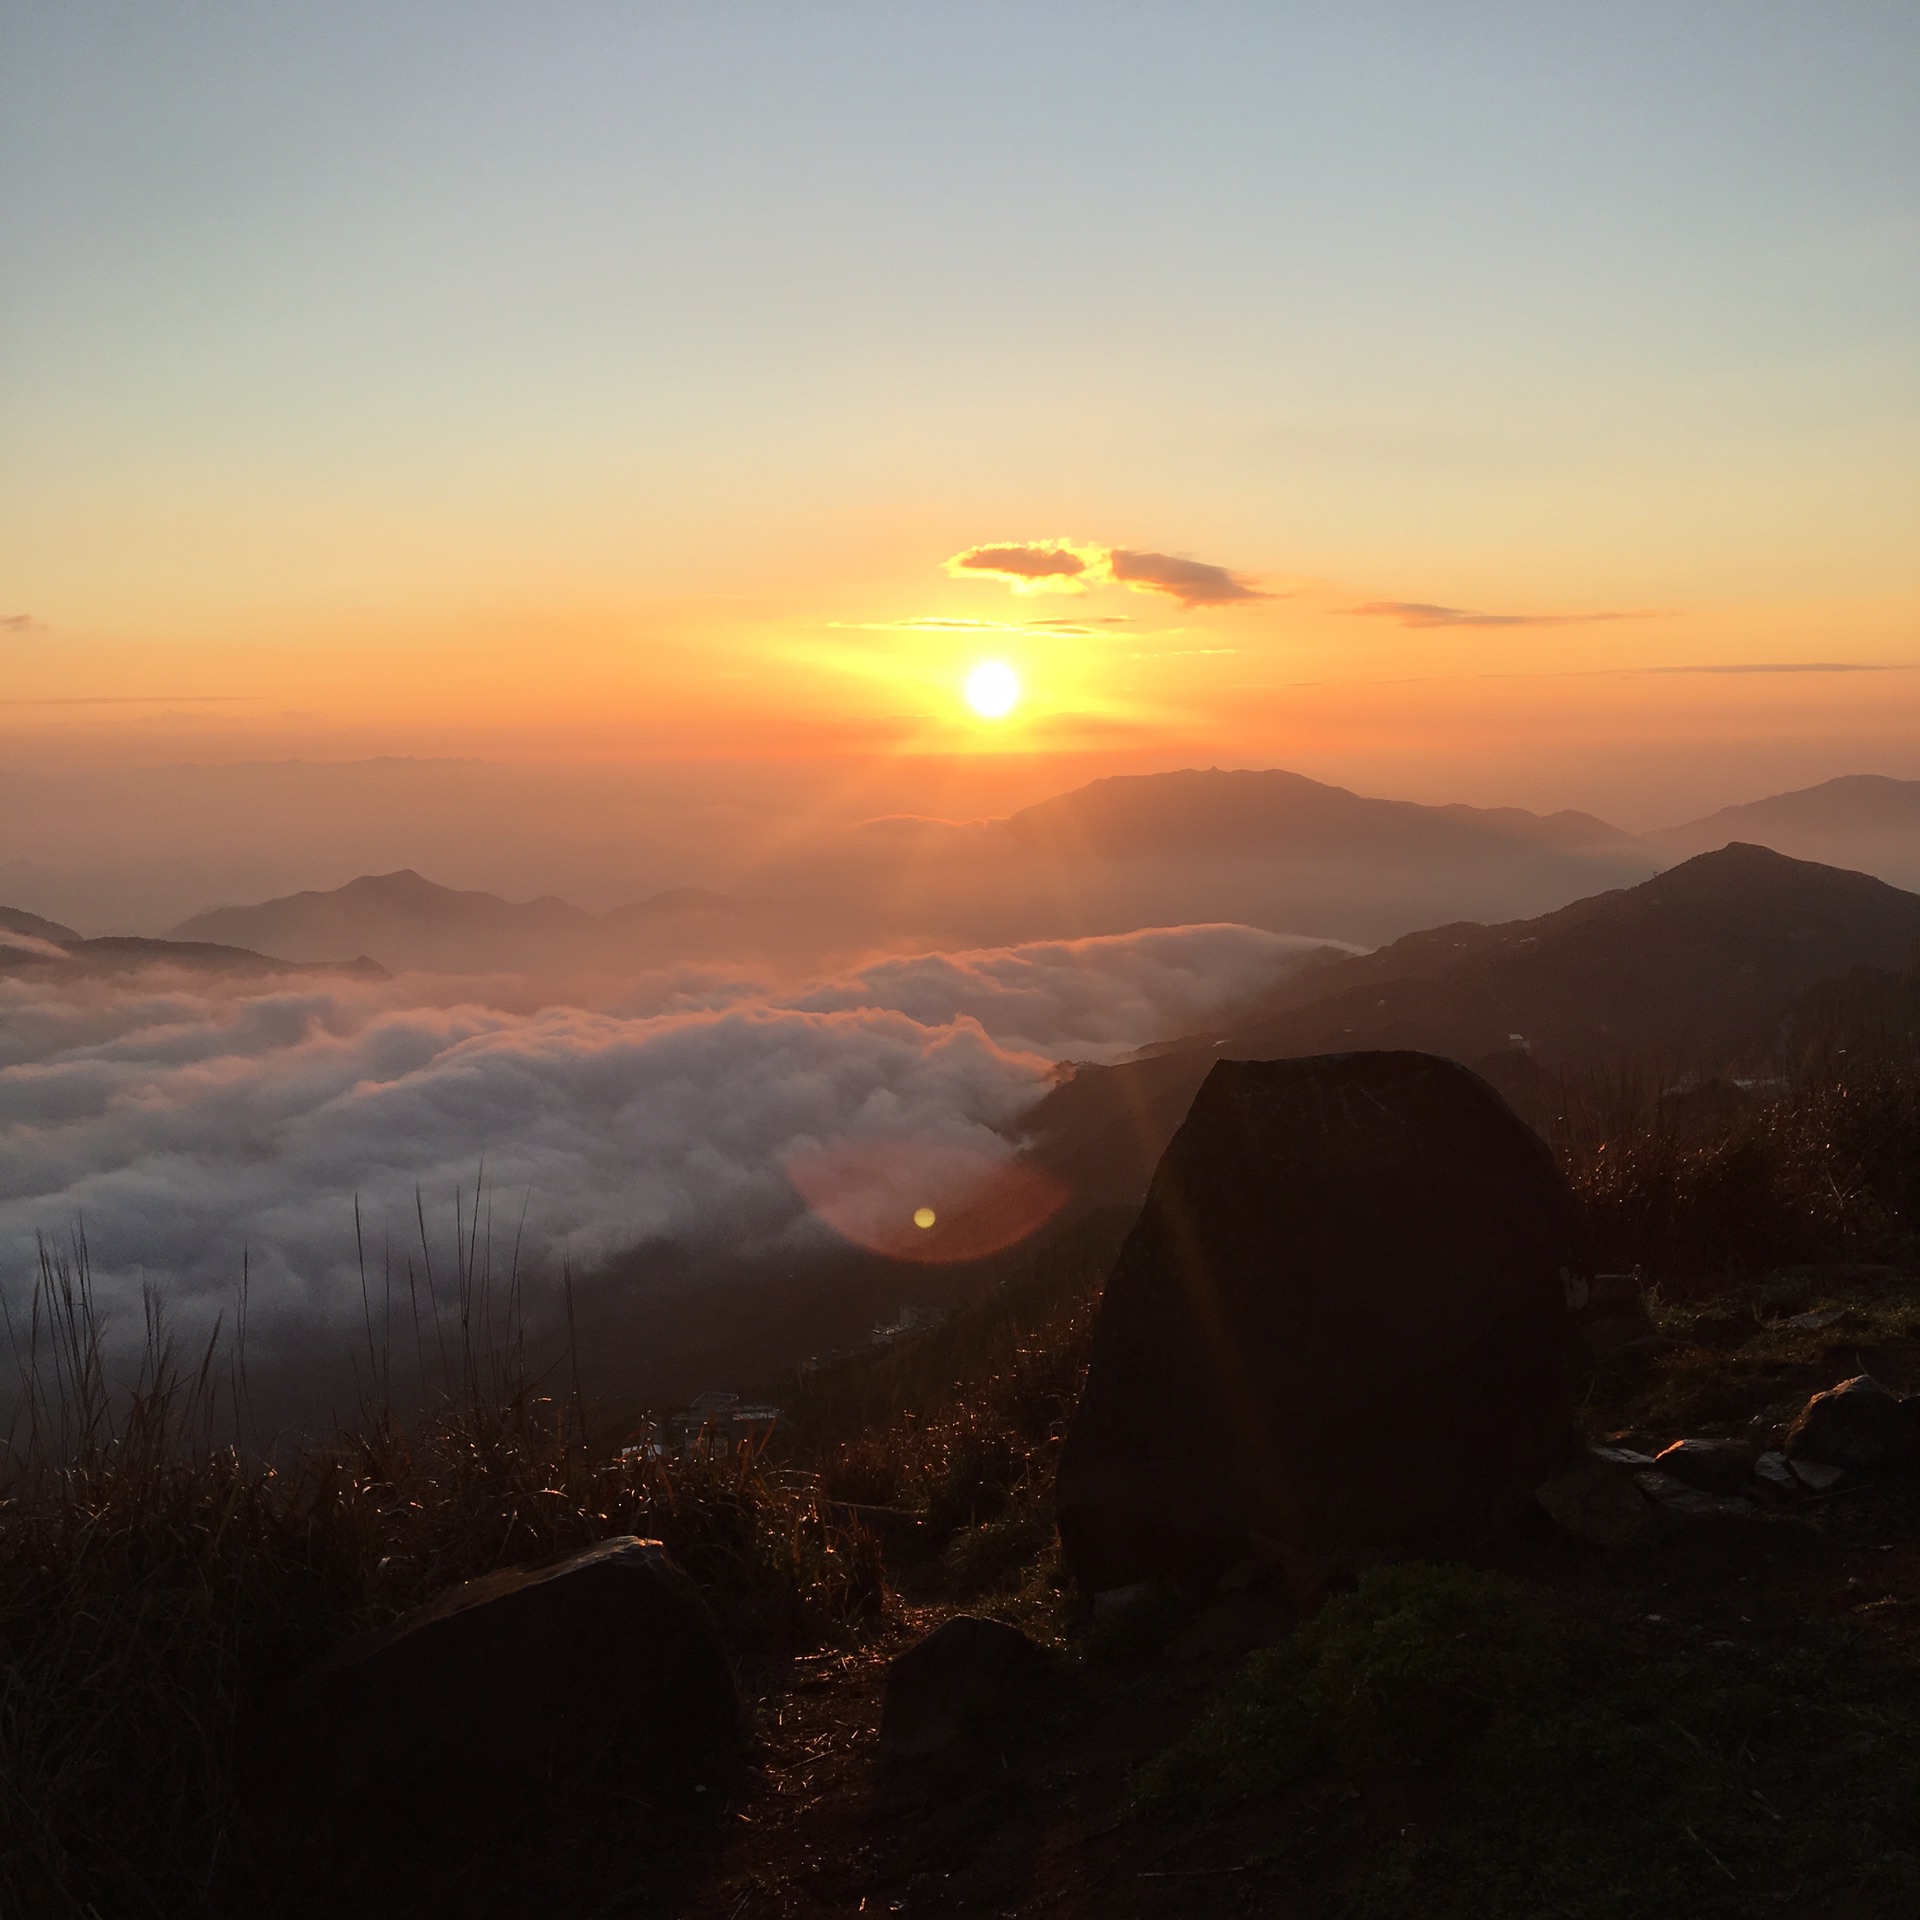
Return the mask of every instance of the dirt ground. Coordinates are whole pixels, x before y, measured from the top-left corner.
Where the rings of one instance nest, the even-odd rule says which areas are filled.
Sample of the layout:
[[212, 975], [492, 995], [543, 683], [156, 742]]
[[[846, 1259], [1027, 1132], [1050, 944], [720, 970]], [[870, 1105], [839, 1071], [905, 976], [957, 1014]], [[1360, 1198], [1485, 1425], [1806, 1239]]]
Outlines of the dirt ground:
[[[875, 1751], [887, 1660], [955, 1609], [903, 1609], [884, 1637], [859, 1650], [802, 1662], [788, 1692], [763, 1710], [758, 1764], [728, 1805], [723, 1830], [680, 1911], [690, 1920], [810, 1920], [821, 1915], [1032, 1916], [1325, 1915], [1357, 1812], [1407, 1827], [1445, 1814], [1443, 1787], [1402, 1776], [1341, 1783], [1335, 1792], [1368, 1803], [1350, 1810], [1306, 1792], [1277, 1801], [1174, 1819], [1140, 1817], [1129, 1788], [1131, 1770], [1178, 1737], [1236, 1663], [1234, 1653], [1089, 1666], [1072, 1694], [1042, 1714], [1022, 1746], [955, 1767], [905, 1775], [879, 1766]], [[1494, 1563], [1642, 1648], [1678, 1650], [1706, 1641], [1780, 1650], [1822, 1623], [1892, 1652], [1920, 1653], [1920, 1491], [1886, 1484], [1810, 1503], [1790, 1518], [1753, 1522], [1699, 1521], [1653, 1549], [1609, 1556], [1536, 1529]], [[1872, 1920], [1911, 1920], [1912, 1903], [1810, 1890], [1805, 1910]], [[1753, 1888], [1753, 1912], [1776, 1912], [1792, 1889]], [[1279, 1862], [1273, 1842], [1283, 1832], [1293, 1843]], [[1750, 1790], [1771, 1811], [1764, 1781]]]

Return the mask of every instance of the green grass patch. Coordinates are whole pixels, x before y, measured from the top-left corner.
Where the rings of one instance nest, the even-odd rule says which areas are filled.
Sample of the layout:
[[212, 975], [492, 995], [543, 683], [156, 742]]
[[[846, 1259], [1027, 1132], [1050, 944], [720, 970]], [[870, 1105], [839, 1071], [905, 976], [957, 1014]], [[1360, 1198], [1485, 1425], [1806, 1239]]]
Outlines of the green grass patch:
[[1530, 1920], [1557, 1913], [1578, 1920], [1669, 1920], [1673, 1914], [1747, 1915], [1785, 1901], [1850, 1886], [1920, 1905], [1920, 1671], [1813, 1629], [1787, 1648], [1676, 1642], [1664, 1626], [1602, 1632], [1561, 1618], [1516, 1582], [1464, 1569], [1409, 1564], [1373, 1572], [1284, 1643], [1252, 1659], [1185, 1740], [1147, 1765], [1136, 1780], [1144, 1811], [1167, 1814], [1213, 1811], [1228, 1803], [1284, 1795], [1288, 1809], [1269, 1863], [1330, 1876], [1342, 1911], [1367, 1919], [1418, 1912], [1426, 1920]]

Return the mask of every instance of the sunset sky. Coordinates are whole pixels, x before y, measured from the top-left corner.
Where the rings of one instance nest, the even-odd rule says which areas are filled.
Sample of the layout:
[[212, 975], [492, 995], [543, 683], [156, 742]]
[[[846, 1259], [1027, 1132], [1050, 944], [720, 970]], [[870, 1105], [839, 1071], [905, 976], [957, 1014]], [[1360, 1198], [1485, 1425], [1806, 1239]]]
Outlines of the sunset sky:
[[[1636, 782], [1714, 804], [1840, 771], [1920, 774], [1920, 18], [1911, 4], [1169, 5], [133, 4], [0, 0], [0, 751], [154, 760], [461, 752], [511, 760], [1066, 753], [1078, 764], [1270, 763], [1422, 797], [1635, 808]], [[1013, 669], [1021, 697], [991, 720], [967, 706], [967, 677], [988, 660]]]

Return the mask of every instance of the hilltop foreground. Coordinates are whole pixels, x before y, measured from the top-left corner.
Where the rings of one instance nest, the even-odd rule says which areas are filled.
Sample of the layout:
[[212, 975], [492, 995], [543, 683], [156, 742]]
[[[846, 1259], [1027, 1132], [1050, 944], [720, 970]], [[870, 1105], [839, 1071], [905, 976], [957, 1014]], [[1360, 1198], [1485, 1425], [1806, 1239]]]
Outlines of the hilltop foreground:
[[[1740, 1492], [1632, 1494], [1659, 1522], [1610, 1547], [1533, 1516], [1482, 1551], [1335, 1576], [1314, 1594], [1260, 1562], [1209, 1592], [1155, 1585], [1095, 1605], [1062, 1563], [1051, 1519], [1058, 1444], [1079, 1405], [1094, 1311], [1130, 1214], [1093, 1215], [945, 1325], [809, 1375], [770, 1449], [657, 1457], [580, 1424], [564, 1363], [543, 1388], [507, 1350], [453, 1353], [442, 1416], [408, 1432], [371, 1403], [357, 1429], [270, 1469], [221, 1445], [227, 1409], [157, 1361], [132, 1412], [110, 1424], [87, 1359], [84, 1272], [51, 1270], [39, 1446], [14, 1465], [0, 1519], [0, 1619], [9, 1715], [0, 1724], [0, 1911], [81, 1915], [333, 1913], [782, 1916], [840, 1913], [1466, 1915], [1624, 1920], [1805, 1911], [1909, 1915], [1920, 1880], [1920, 1482], [1905, 1469], [1755, 1480], [1811, 1395], [1866, 1372], [1895, 1394], [1920, 1388], [1920, 1082], [1899, 1062], [1804, 1086], [1682, 1142], [1653, 1106], [1558, 1148], [1603, 1272], [1632, 1244], [1654, 1285], [1595, 1321], [1573, 1411], [1582, 1436], [1646, 1457], [1679, 1440], [1731, 1443]], [[703, 1591], [743, 1682], [748, 1740], [732, 1772], [695, 1764], [637, 1801], [618, 1779], [593, 1776], [397, 1862], [343, 1848], [318, 1862], [264, 1849], [239, 1789], [273, 1790], [243, 1763], [250, 1721], [314, 1660], [472, 1576], [626, 1533], [661, 1539]], [[987, 1745], [903, 1765], [877, 1749], [888, 1661], [957, 1614], [1017, 1624], [1047, 1667]], [[1747, 1257], [1756, 1224], [1779, 1251]]]

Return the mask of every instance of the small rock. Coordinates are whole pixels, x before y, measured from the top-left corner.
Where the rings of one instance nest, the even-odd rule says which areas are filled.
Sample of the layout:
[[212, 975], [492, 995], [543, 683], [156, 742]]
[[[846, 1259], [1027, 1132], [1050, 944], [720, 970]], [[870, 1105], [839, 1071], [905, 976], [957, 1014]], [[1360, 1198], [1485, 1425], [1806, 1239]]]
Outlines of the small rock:
[[1633, 1473], [1632, 1478], [1637, 1487], [1651, 1500], [1670, 1501], [1692, 1490], [1682, 1481], [1656, 1468], [1650, 1468]]
[[925, 1758], [986, 1737], [1015, 1730], [1054, 1679], [1054, 1662], [1045, 1650], [1014, 1627], [995, 1620], [963, 1615], [952, 1619], [890, 1662], [879, 1737], [880, 1756], [892, 1760]]
[[1289, 1624], [1287, 1614], [1271, 1601], [1245, 1592], [1228, 1595], [1193, 1622], [1168, 1645], [1167, 1658], [1180, 1665], [1238, 1657], [1282, 1638]]
[[1790, 1459], [1790, 1469], [1804, 1487], [1816, 1492], [1826, 1491], [1844, 1477], [1844, 1469], [1807, 1458]]
[[1810, 1330], [1823, 1328], [1836, 1322], [1844, 1316], [1845, 1308], [1808, 1312], [1787, 1318], [1781, 1324], [1786, 1327]]
[[1688, 1438], [1676, 1442], [1656, 1456], [1655, 1467], [1699, 1491], [1733, 1496], [1748, 1484], [1754, 1468], [1755, 1450], [1744, 1441], [1707, 1438]]
[[1152, 1582], [1137, 1582], [1128, 1585], [1101, 1590], [1093, 1596], [1093, 1612], [1096, 1620], [1109, 1620], [1148, 1601], [1161, 1590]]
[[1588, 1448], [1538, 1488], [1535, 1501], [1559, 1527], [1575, 1537], [1600, 1546], [1621, 1547], [1639, 1544], [1653, 1536], [1657, 1515], [1626, 1465], [1608, 1455], [1621, 1450]]
[[1712, 1514], [1750, 1515], [1757, 1511], [1752, 1502], [1743, 1498], [1700, 1489], [1658, 1469], [1641, 1471], [1633, 1476], [1636, 1484], [1663, 1512], [1688, 1516]]
[[1592, 1446], [1588, 1451], [1595, 1457], [1625, 1468], [1636, 1468], [1651, 1467], [1654, 1463], [1655, 1456], [1628, 1446], [1603, 1444]]
[[1796, 1494], [1800, 1492], [1803, 1484], [1796, 1475], [1785, 1454], [1777, 1450], [1768, 1450], [1761, 1453], [1754, 1462], [1754, 1475], [1761, 1483], [1780, 1492]]
[[1797, 1463], [1803, 1459], [1839, 1468], [1870, 1472], [1908, 1465], [1920, 1454], [1920, 1427], [1903, 1411], [1901, 1400], [1870, 1375], [1859, 1375], [1811, 1398], [1795, 1421], [1785, 1442], [1785, 1452]]
[[738, 1751], [741, 1705], [730, 1663], [700, 1593], [659, 1542], [624, 1536], [542, 1563], [503, 1569], [451, 1589], [382, 1632], [351, 1644], [289, 1687], [271, 1707], [242, 1768], [243, 1782], [273, 1820], [362, 1845], [368, 1835], [431, 1844], [436, 1835], [531, 1807], [587, 1778], [677, 1792]]
[[1583, 1344], [1590, 1358], [1600, 1362], [1656, 1334], [1646, 1303], [1641, 1275], [1637, 1272], [1597, 1274], [1582, 1282], [1575, 1277], [1568, 1287], [1568, 1300]]

